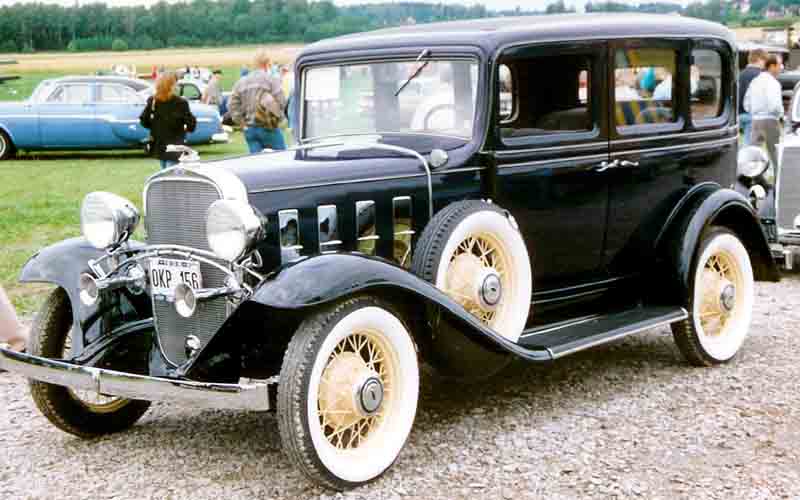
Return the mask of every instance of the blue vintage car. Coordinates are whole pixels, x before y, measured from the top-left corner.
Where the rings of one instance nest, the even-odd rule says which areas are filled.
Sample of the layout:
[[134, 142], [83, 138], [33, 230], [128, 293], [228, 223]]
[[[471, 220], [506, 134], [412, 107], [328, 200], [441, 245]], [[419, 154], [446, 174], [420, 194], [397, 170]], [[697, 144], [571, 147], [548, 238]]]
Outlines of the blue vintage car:
[[[10, 158], [19, 150], [113, 149], [143, 147], [150, 132], [139, 124], [139, 117], [146, 103], [147, 87], [140, 89], [117, 77], [66, 77], [41, 82], [27, 101], [0, 103], [0, 159]], [[228, 136], [223, 130], [218, 108], [197, 103], [190, 103], [191, 111], [197, 118], [197, 129], [187, 137], [188, 144], [199, 144], [217, 142], [227, 142]]]

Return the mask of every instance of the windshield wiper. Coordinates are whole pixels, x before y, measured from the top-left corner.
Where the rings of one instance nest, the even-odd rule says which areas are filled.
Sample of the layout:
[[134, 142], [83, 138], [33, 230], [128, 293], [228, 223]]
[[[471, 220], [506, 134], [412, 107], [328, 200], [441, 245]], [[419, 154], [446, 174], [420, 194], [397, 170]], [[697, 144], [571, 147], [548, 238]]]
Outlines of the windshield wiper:
[[[415, 79], [430, 62], [430, 60], [426, 60], [423, 64], [419, 65], [415, 71], [410, 76], [400, 87], [395, 93], [394, 96], [397, 97], [406, 87], [411, 81]], [[424, 49], [417, 58], [415, 62], [419, 63], [424, 57], [429, 57], [431, 52], [430, 49]]]

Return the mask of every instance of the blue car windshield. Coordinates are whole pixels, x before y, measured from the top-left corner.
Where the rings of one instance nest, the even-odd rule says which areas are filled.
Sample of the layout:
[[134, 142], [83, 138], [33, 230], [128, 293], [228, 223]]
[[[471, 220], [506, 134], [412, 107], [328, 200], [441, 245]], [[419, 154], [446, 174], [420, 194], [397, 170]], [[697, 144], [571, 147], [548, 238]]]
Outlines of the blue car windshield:
[[446, 136], [468, 139], [472, 137], [478, 76], [478, 64], [470, 60], [443, 60], [428, 59], [420, 61], [409, 61], [316, 67], [304, 72], [303, 136], [305, 140], [348, 135], [419, 134]]

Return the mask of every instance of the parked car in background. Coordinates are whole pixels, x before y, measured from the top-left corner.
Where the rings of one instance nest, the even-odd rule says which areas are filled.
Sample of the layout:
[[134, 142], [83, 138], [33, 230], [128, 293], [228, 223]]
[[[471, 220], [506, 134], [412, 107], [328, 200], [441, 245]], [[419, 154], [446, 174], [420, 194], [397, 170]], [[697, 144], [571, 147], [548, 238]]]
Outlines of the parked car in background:
[[[149, 178], [144, 185], [145, 242], [131, 240], [141, 216], [131, 202], [106, 192], [89, 193], [81, 207], [82, 235], [39, 250], [23, 267], [21, 281], [54, 283], [25, 354], [0, 348], [0, 367], [30, 377], [34, 403], [56, 427], [81, 437], [94, 437], [132, 427], [154, 401], [275, 412], [284, 449], [296, 467], [311, 479], [333, 489], [347, 489], [375, 480], [397, 460], [413, 426], [420, 393], [420, 363], [426, 363], [449, 384], [473, 382], [497, 373], [515, 359], [542, 364], [658, 326], [670, 326], [678, 348], [689, 363], [706, 367], [731, 361], [746, 341], [755, 300], [754, 281], [780, 279], [767, 242], [749, 199], [734, 190], [738, 136], [736, 109], [736, 52], [733, 32], [717, 24], [676, 16], [613, 14], [502, 18], [401, 27], [337, 38], [305, 46], [295, 63], [299, 147], [203, 163], [192, 157]], [[637, 76], [652, 68], [651, 90], [633, 87]], [[375, 106], [362, 107], [364, 92], [370, 92]], [[427, 89], [413, 89], [417, 76]]]
[[[191, 103], [200, 103], [206, 88], [208, 84], [200, 80], [190, 79], [183, 78], [177, 81], [176, 88], [176, 94], [186, 99]], [[224, 115], [227, 110], [227, 103], [231, 93], [229, 90], [222, 93], [223, 99], [218, 108], [220, 115]], [[141, 92], [144, 95], [149, 96], [153, 94], [153, 88], [151, 86]]]
[[786, 270], [797, 270], [800, 266], [800, 194], [800, 82], [794, 89], [792, 100], [786, 118], [784, 135], [776, 153], [771, 156], [764, 145], [756, 145], [742, 149], [739, 153], [737, 187], [738, 191], [748, 196], [755, 210], [756, 209], [777, 261], [781, 263]]
[[[0, 103], [0, 159], [11, 158], [17, 151], [85, 149], [111, 149], [144, 147], [150, 133], [139, 124], [139, 117], [146, 102], [146, 96], [141, 93], [151, 88], [147, 84], [137, 92], [140, 80], [118, 77], [66, 77], [41, 82], [27, 101]], [[215, 107], [192, 103], [191, 109], [198, 122], [196, 130], [187, 136], [188, 144], [199, 144], [228, 141], [228, 137], [222, 128], [220, 114]]]

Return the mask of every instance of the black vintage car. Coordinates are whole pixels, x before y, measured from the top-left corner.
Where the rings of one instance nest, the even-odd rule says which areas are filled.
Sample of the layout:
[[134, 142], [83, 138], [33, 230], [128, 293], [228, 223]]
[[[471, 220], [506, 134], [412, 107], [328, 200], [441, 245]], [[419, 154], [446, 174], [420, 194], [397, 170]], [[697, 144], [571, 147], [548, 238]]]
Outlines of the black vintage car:
[[250, 410], [276, 410], [284, 448], [296, 465], [312, 479], [335, 489], [349, 488], [377, 478], [395, 462], [411, 430], [417, 408], [422, 364], [458, 385], [493, 375], [515, 358], [542, 364], [658, 326], [670, 325], [679, 348], [690, 364], [706, 366], [727, 362], [740, 350], [750, 327], [755, 281], [779, 279], [769, 246], [747, 197], [732, 190], [737, 170], [736, 53], [732, 32], [716, 24], [677, 17], [626, 14], [493, 19], [391, 29], [319, 42], [304, 49], [296, 63], [300, 147], [205, 163], [188, 160], [151, 177], [143, 188], [145, 243], [131, 240], [140, 212], [128, 201], [103, 191], [87, 195], [81, 210], [83, 236], [42, 249], [23, 267], [21, 281], [57, 284], [39, 315], [27, 355], [0, 349], [0, 367], [28, 376], [36, 405], [55, 426], [86, 438], [129, 428], [154, 401]]

